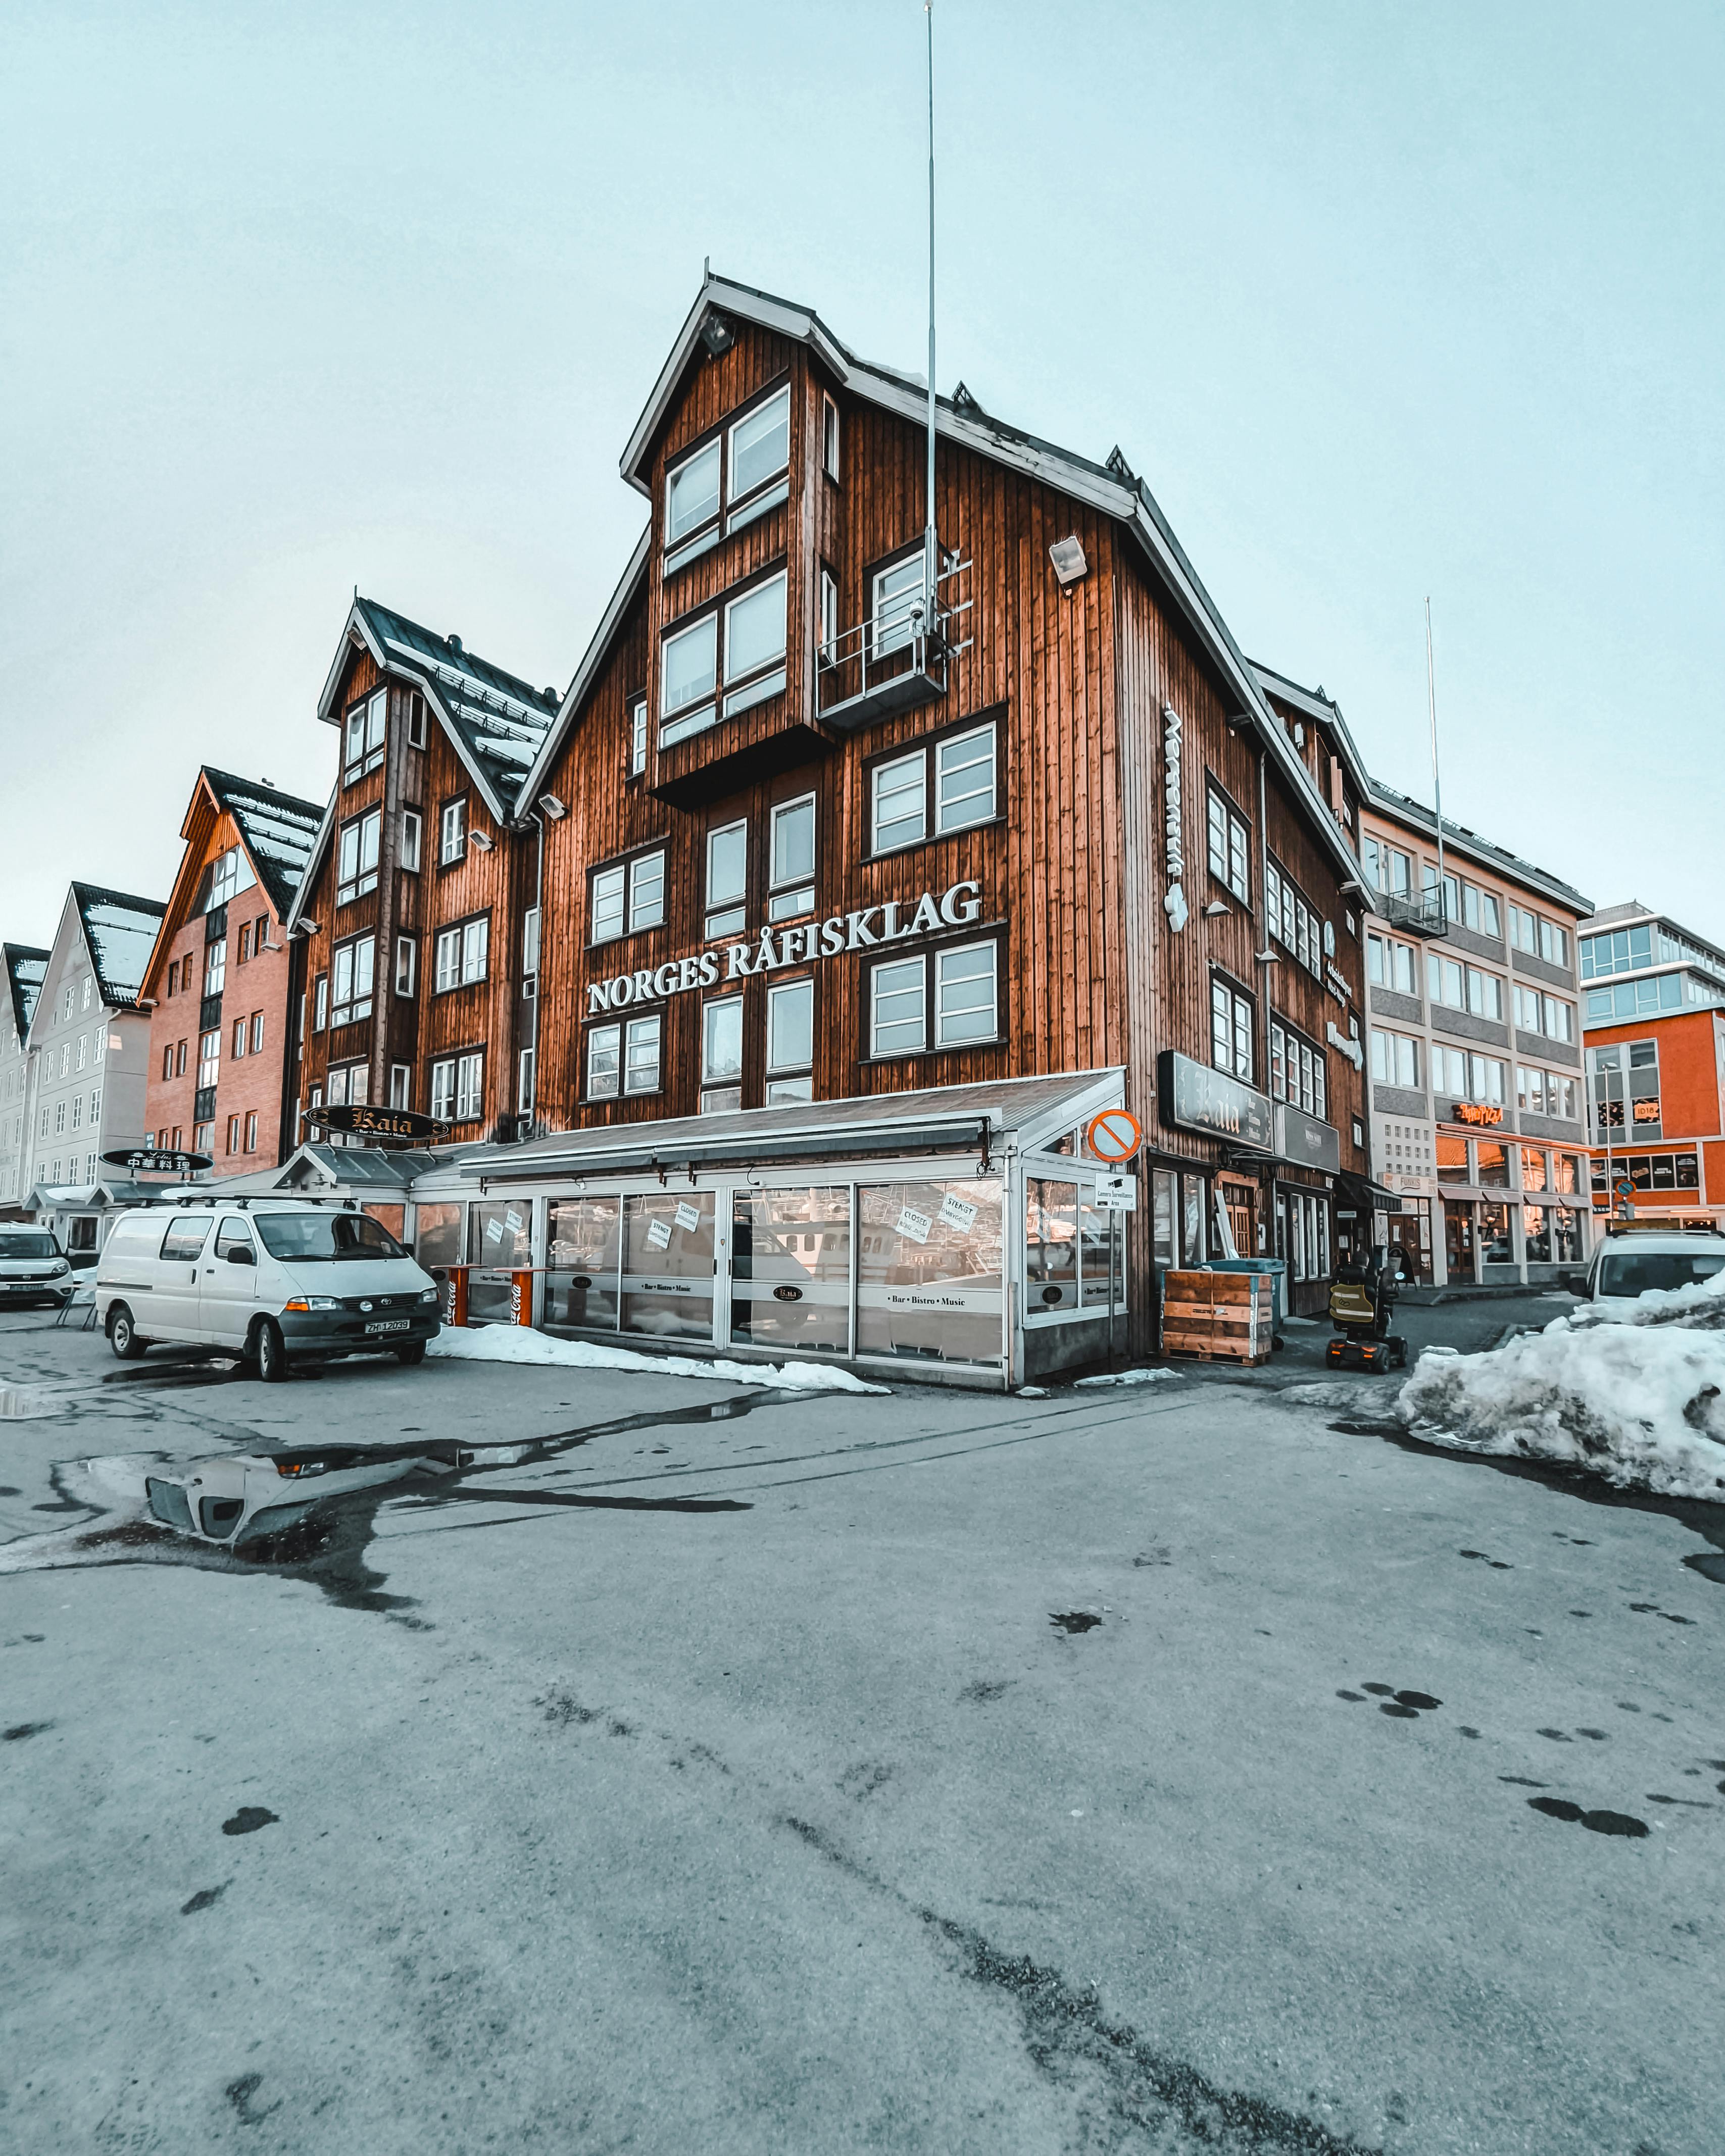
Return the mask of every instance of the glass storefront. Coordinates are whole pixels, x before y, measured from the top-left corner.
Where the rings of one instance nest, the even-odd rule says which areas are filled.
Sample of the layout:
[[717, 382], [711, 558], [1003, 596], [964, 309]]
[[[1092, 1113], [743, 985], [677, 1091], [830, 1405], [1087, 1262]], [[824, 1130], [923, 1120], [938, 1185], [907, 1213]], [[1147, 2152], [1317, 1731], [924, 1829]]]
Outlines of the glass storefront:
[[416, 1208], [414, 1255], [418, 1264], [428, 1271], [435, 1267], [446, 1268], [460, 1264], [462, 1251], [463, 1206], [458, 1203], [420, 1203]]
[[711, 1340], [713, 1329], [714, 1255], [714, 1197], [711, 1194], [665, 1192], [630, 1195], [624, 1200], [621, 1330], [660, 1336]]
[[1479, 1207], [1478, 1235], [1481, 1258], [1486, 1264], [1505, 1265], [1515, 1263], [1510, 1224], [1510, 1208], [1507, 1204], [1483, 1203]]
[[470, 1325], [518, 1322], [512, 1272], [531, 1267], [531, 1203], [525, 1199], [477, 1201], [469, 1207], [467, 1263], [467, 1318]]
[[850, 1353], [851, 1194], [849, 1188], [796, 1187], [784, 1189], [737, 1190], [732, 1194], [731, 1290], [731, 1340], [782, 1353]]
[[1027, 1317], [1078, 1309], [1080, 1296], [1079, 1246], [1076, 1183], [1031, 1177], [1026, 1182], [1025, 1231], [1025, 1297]]
[[547, 1272], [544, 1306], [544, 1326], [553, 1332], [586, 1328], [615, 1329], [618, 1325], [621, 1199], [616, 1196], [552, 1199], [549, 1205]]
[[994, 1178], [958, 1181], [906, 1182], [865, 1187], [860, 1190], [857, 1281], [857, 1353], [948, 1361], [998, 1363], [1003, 1353], [1003, 1231], [1002, 1185]]

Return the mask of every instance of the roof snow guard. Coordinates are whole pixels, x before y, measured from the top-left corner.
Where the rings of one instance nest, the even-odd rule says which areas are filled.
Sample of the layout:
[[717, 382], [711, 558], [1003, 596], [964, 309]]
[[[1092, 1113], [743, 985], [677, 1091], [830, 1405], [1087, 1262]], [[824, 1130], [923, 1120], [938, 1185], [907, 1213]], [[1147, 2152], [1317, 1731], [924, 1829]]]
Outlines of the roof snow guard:
[[[381, 670], [418, 685], [439, 715], [499, 822], [511, 822], [519, 812], [523, 782], [557, 714], [557, 691], [534, 689], [529, 684], [465, 650], [458, 637], [442, 637], [367, 598], [355, 598], [347, 627], [364, 642]], [[341, 715], [333, 707], [348, 648], [344, 639], [320, 702], [319, 717], [337, 724]]]
[[9, 995], [15, 1031], [21, 1041], [28, 1033], [37, 998], [44, 978], [50, 953], [44, 950], [8, 942], [0, 946], [0, 957], [3, 957], [6, 989]]
[[316, 804], [208, 766], [202, 772], [219, 805], [232, 816], [249, 859], [278, 915], [285, 916], [305, 875], [322, 819], [322, 809]]
[[70, 886], [104, 1004], [113, 1009], [134, 1009], [165, 910], [164, 904], [75, 881]]

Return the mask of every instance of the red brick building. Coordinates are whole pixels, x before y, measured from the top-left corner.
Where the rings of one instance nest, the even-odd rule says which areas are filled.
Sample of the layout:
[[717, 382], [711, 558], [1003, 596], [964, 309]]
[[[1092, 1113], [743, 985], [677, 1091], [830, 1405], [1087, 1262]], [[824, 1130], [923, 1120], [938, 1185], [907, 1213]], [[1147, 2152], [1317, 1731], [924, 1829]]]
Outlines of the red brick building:
[[217, 1176], [248, 1173], [275, 1164], [282, 1157], [287, 1066], [290, 962], [283, 927], [323, 815], [317, 805], [207, 767], [201, 769], [182, 828], [185, 851], [140, 993], [151, 1015], [145, 1142], [210, 1154]]

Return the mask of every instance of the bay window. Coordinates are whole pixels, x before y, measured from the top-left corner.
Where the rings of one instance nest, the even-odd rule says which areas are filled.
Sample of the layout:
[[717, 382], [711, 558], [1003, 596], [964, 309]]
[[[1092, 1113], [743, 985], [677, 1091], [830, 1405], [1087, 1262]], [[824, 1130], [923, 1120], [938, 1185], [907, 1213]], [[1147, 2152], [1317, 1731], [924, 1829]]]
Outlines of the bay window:
[[728, 718], [783, 691], [786, 683], [786, 623], [788, 580], [783, 572], [728, 603], [725, 608], [725, 716]]
[[386, 729], [388, 690], [381, 688], [350, 710], [346, 718], [343, 783], [349, 783], [382, 764]]
[[667, 635], [661, 646], [661, 713], [658, 742], [662, 749], [713, 725], [716, 714], [713, 700], [716, 691], [718, 617], [711, 613], [696, 624]]

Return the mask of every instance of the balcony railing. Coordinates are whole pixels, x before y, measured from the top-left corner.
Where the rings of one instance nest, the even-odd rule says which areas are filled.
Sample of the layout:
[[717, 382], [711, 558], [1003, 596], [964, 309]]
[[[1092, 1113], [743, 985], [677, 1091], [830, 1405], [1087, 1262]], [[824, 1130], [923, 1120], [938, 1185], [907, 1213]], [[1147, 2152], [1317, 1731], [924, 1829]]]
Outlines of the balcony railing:
[[819, 718], [844, 732], [853, 732], [875, 721], [937, 701], [947, 693], [950, 663], [970, 646], [971, 638], [957, 639], [953, 632], [973, 602], [952, 597], [951, 587], [973, 565], [955, 557], [943, 557], [932, 620], [922, 596], [902, 614], [864, 620], [825, 642], [820, 648], [817, 698]]
[[1373, 893], [1372, 901], [1377, 911], [1391, 926], [1422, 937], [1435, 939], [1447, 937], [1450, 925], [1442, 892], [1435, 891], [1417, 896], [1412, 893]]

